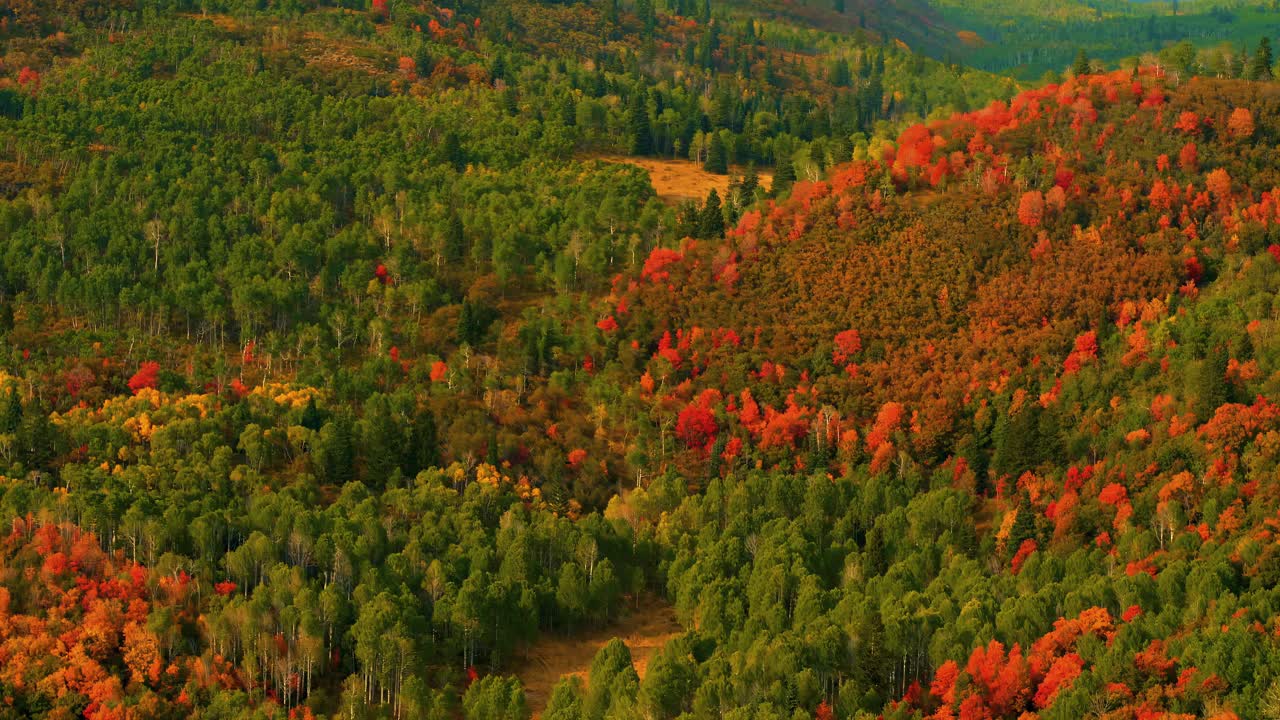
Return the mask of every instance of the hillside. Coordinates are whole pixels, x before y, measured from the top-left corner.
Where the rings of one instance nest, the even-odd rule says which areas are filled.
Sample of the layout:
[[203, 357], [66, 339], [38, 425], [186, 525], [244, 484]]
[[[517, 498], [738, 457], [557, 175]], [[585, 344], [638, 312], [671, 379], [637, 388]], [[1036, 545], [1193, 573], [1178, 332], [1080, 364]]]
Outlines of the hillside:
[[800, 0], [734, 0], [724, 4], [729, 8], [760, 18], [771, 18], [820, 30], [848, 35], [861, 33], [888, 41], [901, 41], [916, 51], [940, 58], [957, 50], [960, 43], [955, 29], [947, 26], [939, 13], [922, 0]]
[[977, 35], [983, 40], [957, 49], [953, 57], [974, 66], [1027, 79], [1039, 79], [1046, 71], [1059, 72], [1070, 65], [1079, 51], [1108, 64], [1152, 64], [1158, 54], [1160, 61], [1187, 76], [1194, 74], [1219, 77], [1240, 77], [1260, 40], [1280, 36], [1280, 10], [1268, 0], [1221, 3], [1210, 0], [1181, 0], [1177, 2], [1114, 0], [928, 0], [942, 23]]
[[1166, 66], [1080, 75], [1032, 87], [933, 60], [893, 42], [893, 24], [935, 17], [917, 4], [791, 5], [622, 2], [211, 2], [139, 9], [128, 2], [15, 3], [0, 25], [0, 521], [0, 718], [386, 720], [789, 720], [1266, 718], [1280, 716], [1280, 549], [1280, 84], [1173, 74]]

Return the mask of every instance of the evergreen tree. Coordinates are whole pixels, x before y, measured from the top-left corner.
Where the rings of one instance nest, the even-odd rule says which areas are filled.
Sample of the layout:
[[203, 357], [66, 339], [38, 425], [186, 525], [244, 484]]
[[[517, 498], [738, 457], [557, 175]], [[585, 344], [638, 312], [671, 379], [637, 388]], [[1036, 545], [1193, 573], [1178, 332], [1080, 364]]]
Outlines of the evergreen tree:
[[796, 176], [794, 164], [789, 151], [783, 152], [777, 157], [771, 189], [772, 193], [776, 196], [786, 192], [796, 180]]
[[308, 398], [308, 403], [304, 408], [299, 421], [299, 425], [306, 428], [317, 432], [323, 427], [325, 418], [323, 413], [319, 409], [316, 404], [314, 396]]
[[615, 699], [613, 692], [617, 679], [634, 679], [638, 686], [638, 680], [632, 662], [630, 650], [620, 639], [614, 638], [598, 651], [592, 661], [589, 677], [589, 686], [583, 705], [583, 720], [604, 720]]
[[1093, 71], [1093, 63], [1089, 60], [1089, 56], [1081, 46], [1075, 54], [1075, 61], [1071, 65], [1071, 74], [1076, 77], [1085, 76]]
[[722, 175], [728, 173], [728, 154], [720, 132], [711, 132], [706, 159], [704, 163], [704, 169], [708, 172]]
[[1039, 425], [1039, 404], [1028, 400], [1015, 412], [1001, 416], [993, 432], [995, 448], [992, 465], [997, 474], [1016, 476], [1035, 467], [1038, 461]]
[[636, 12], [641, 22], [642, 28], [642, 37], [649, 38], [653, 36], [656, 24], [656, 15], [653, 0], [637, 0], [636, 5]]
[[698, 237], [709, 239], [717, 239], [724, 235], [725, 227], [723, 214], [722, 203], [717, 190], [713, 188], [710, 192], [701, 214]]
[[1091, 70], [1091, 63], [1086, 51], [1082, 48], [1078, 50], [1075, 60], [1072, 65], [1071, 70], [1072, 74], [1078, 77], [1089, 74]]
[[419, 472], [434, 466], [438, 463], [438, 448], [437, 427], [434, 413], [428, 408], [423, 408], [418, 411], [412, 425], [410, 441], [406, 450], [406, 459], [404, 463], [409, 475], [415, 475]]
[[754, 163], [750, 163], [747, 168], [746, 173], [742, 179], [740, 185], [741, 200], [744, 205], [753, 202], [755, 194], [759, 186], [759, 175], [755, 168]]
[[11, 434], [16, 432], [20, 425], [23, 417], [23, 409], [20, 398], [16, 390], [11, 387], [0, 406], [0, 434]]
[[1229, 400], [1229, 389], [1226, 376], [1228, 362], [1227, 351], [1221, 346], [1216, 346], [1200, 364], [1193, 376], [1193, 411], [1202, 422], [1212, 418], [1218, 408]]
[[648, 93], [642, 86], [638, 86], [632, 93], [628, 109], [629, 113], [629, 126], [631, 153], [634, 155], [645, 156], [653, 153], [653, 141], [650, 120], [648, 110]]
[[1251, 61], [1248, 71], [1249, 79], [1258, 80], [1271, 80], [1273, 76], [1272, 69], [1274, 63], [1273, 54], [1269, 38], [1264, 36], [1260, 41]]
[[452, 263], [460, 262], [466, 255], [465, 230], [460, 216], [456, 209], [451, 209], [446, 224], [443, 248], [443, 256], [446, 261]]

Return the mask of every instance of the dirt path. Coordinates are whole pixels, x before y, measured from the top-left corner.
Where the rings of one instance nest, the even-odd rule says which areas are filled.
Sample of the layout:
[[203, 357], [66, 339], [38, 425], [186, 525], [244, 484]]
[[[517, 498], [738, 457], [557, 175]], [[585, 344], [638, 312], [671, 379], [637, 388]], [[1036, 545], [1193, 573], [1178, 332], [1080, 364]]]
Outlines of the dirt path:
[[657, 597], [647, 596], [641, 600], [639, 609], [631, 606], [629, 613], [608, 628], [568, 637], [547, 633], [542, 636], [516, 670], [516, 674], [523, 683], [534, 720], [538, 719], [545, 708], [555, 684], [565, 675], [576, 675], [587, 681], [591, 662], [598, 650], [614, 637], [622, 639], [630, 649], [636, 671], [640, 678], [644, 678], [648, 660], [653, 652], [684, 631], [676, 619], [674, 609]]

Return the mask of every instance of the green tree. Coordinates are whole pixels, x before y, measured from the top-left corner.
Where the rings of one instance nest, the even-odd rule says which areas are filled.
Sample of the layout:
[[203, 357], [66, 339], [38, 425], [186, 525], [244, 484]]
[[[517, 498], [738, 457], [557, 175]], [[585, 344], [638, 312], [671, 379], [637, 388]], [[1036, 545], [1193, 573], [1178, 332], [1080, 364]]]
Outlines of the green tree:
[[1264, 36], [1260, 41], [1251, 60], [1247, 73], [1248, 79], [1259, 80], [1271, 80], [1273, 76], [1273, 70], [1274, 62], [1270, 39]]
[[711, 132], [704, 168], [707, 172], [724, 175], [728, 173], [728, 154], [720, 132]]
[[702, 238], [713, 239], [723, 237], [725, 230], [725, 226], [722, 203], [717, 190], [713, 188], [710, 192], [701, 213], [698, 236]]
[[1072, 74], [1078, 77], [1091, 73], [1091, 61], [1084, 49], [1082, 48], [1077, 51], [1076, 57], [1072, 65], [1071, 70]]
[[517, 678], [513, 677], [506, 678], [495, 676], [487, 676], [472, 684], [463, 697], [463, 717], [467, 720], [529, 720], [531, 714], [526, 701], [524, 690]]

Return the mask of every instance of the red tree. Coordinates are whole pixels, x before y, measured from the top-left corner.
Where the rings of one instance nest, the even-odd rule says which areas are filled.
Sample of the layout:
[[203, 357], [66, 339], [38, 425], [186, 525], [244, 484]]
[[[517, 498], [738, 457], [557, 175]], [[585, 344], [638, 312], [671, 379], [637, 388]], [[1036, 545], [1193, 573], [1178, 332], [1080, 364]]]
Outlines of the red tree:
[[1044, 195], [1037, 189], [1024, 193], [1020, 201], [1018, 211], [1018, 220], [1027, 227], [1038, 227], [1043, 219], [1045, 207]]
[[850, 329], [837, 334], [834, 339], [833, 362], [837, 365], [843, 365], [854, 355], [861, 351], [862, 347], [862, 342], [859, 334], [857, 330]]
[[1255, 124], [1252, 112], [1247, 108], [1236, 108], [1232, 113], [1228, 121], [1228, 132], [1233, 138], [1240, 139], [1246, 139], [1252, 137], [1255, 131]]
[[677, 420], [676, 431], [677, 436], [690, 448], [699, 448], [706, 447], [713, 439], [719, 430], [714, 416], [710, 410], [700, 405], [693, 404], [686, 407], [679, 415]]
[[158, 381], [158, 375], [160, 368], [159, 363], [152, 361], [148, 361], [141, 364], [140, 369], [132, 376], [128, 382], [128, 386], [133, 393], [137, 394], [142, 390], [146, 388], [156, 388]]
[[1198, 148], [1195, 142], [1189, 142], [1182, 147], [1179, 153], [1179, 165], [1185, 172], [1192, 173], [1196, 172], [1199, 167]]

